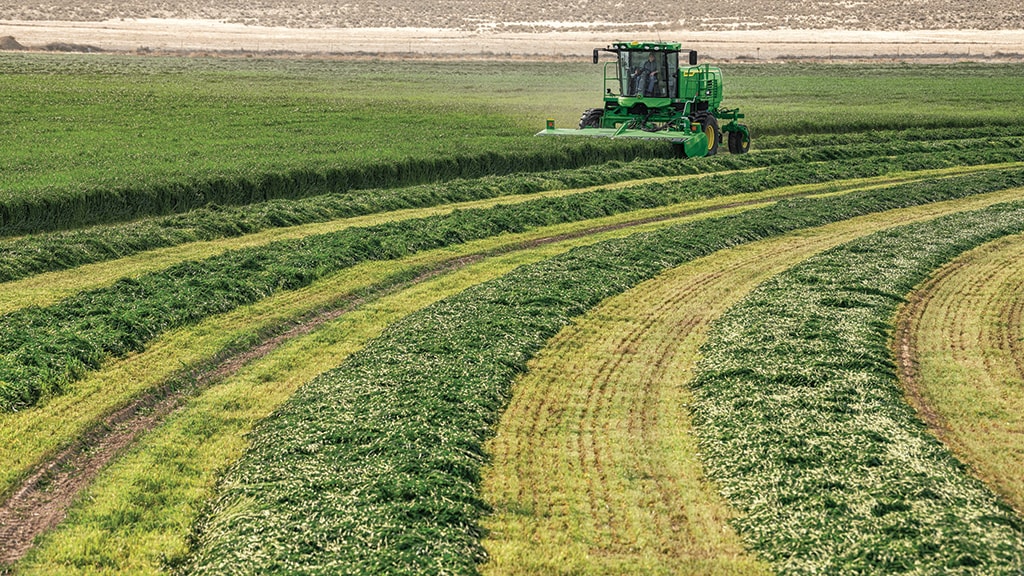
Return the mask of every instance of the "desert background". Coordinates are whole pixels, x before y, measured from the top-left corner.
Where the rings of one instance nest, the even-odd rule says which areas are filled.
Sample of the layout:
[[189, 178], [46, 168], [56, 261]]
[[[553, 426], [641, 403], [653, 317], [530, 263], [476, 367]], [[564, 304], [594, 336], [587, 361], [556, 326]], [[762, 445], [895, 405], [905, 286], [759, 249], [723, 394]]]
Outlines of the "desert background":
[[357, 0], [331, 2], [271, 0], [209, 4], [191, 1], [47, 1], [30, 4], [0, 0], [0, 49], [204, 54], [356, 56], [564, 59], [587, 59], [592, 48], [619, 39], [655, 39], [679, 41], [715, 60], [773, 61], [794, 59], [943, 61], [974, 60], [1018, 61], [1024, 59], [1024, 11], [1017, 0], [1001, 0], [967, 5], [947, 0], [921, 0], [866, 2], [853, 0], [800, 2], [780, 0], [669, 3], [646, 0], [572, 0], [568, 2], [476, 0], [438, 2]]

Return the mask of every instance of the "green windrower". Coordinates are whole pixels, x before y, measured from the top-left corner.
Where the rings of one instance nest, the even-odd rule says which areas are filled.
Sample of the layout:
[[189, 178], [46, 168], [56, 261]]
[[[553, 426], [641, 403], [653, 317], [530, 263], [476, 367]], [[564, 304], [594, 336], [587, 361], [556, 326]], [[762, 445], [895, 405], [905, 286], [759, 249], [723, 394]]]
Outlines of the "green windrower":
[[[744, 117], [738, 110], [721, 107], [723, 86], [722, 72], [718, 67], [697, 64], [697, 51], [688, 51], [688, 66], [680, 67], [681, 44], [658, 42], [615, 42], [610, 47], [594, 49], [593, 61], [597, 65], [601, 51], [615, 53], [618, 60], [604, 64], [604, 107], [587, 109], [581, 117], [578, 129], [557, 129], [553, 120], [548, 118], [546, 128], [536, 135], [617, 137], [670, 141], [677, 157], [701, 157], [716, 154], [723, 139], [723, 133], [728, 134], [728, 145], [730, 153], [739, 154], [747, 152], [750, 145], [749, 129], [736, 121]], [[727, 121], [721, 128], [718, 121]]]

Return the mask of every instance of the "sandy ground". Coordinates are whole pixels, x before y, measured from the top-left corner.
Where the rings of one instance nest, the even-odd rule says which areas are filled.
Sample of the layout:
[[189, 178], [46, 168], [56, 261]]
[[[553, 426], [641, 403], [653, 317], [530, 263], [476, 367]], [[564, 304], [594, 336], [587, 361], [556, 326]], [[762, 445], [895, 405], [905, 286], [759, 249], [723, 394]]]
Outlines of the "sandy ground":
[[[95, 47], [105, 51], [131, 52], [142, 51], [195, 53], [208, 52], [232, 52], [318, 54], [370, 54], [374, 55], [542, 58], [587, 58], [594, 48], [615, 40], [641, 38], [637, 32], [582, 31], [522, 32], [477, 32], [430, 28], [327, 28], [305, 29], [253, 26], [208, 20], [145, 19], [86, 22], [0, 21], [0, 37], [11, 36], [27, 48], [38, 49], [55, 42]], [[709, 59], [727, 60], [738, 59], [763, 60], [806, 58], [843, 59], [968, 60], [979, 59], [1024, 60], [1024, 30], [851, 31], [847, 30], [763, 30], [700, 32], [678, 30], [656, 33], [663, 40], [681, 41], [687, 48], [696, 49]]]

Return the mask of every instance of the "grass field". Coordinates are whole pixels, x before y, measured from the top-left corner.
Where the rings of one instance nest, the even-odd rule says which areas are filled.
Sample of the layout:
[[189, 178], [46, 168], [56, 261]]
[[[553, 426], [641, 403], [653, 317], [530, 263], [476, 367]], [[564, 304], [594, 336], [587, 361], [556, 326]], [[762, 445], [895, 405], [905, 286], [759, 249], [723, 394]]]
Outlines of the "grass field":
[[567, 127], [600, 99], [600, 67], [570, 63], [338, 61], [0, 54], [6, 124], [0, 131], [0, 542], [0, 560], [11, 573], [646, 573], [1018, 573], [1024, 566], [1018, 385], [1022, 375], [1019, 215], [1024, 190], [1024, 67], [1007, 65], [727, 66], [726, 105], [741, 107], [754, 134], [752, 153], [680, 161], [658, 144], [532, 137], [548, 116]]
[[913, 294], [901, 312], [896, 350], [912, 402], [937, 436], [953, 447], [957, 454], [1018, 511], [1024, 510], [1024, 477], [1021, 473], [1024, 447], [1019, 441], [1018, 433], [1022, 428], [1022, 347], [1024, 340], [1021, 323], [1021, 273], [1019, 259], [1022, 248], [1021, 236], [1011, 236], [967, 253], [940, 270]]

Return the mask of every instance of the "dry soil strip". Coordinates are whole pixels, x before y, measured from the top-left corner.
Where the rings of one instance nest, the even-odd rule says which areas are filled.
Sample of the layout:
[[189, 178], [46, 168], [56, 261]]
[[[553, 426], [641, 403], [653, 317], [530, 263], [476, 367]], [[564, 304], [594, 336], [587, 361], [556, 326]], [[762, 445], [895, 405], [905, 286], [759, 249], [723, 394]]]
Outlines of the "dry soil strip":
[[[764, 280], [821, 251], [881, 229], [996, 203], [997, 197], [991, 196], [872, 215], [723, 251], [667, 272], [603, 304], [563, 331], [529, 365], [529, 372], [514, 385], [513, 397], [488, 448], [495, 461], [485, 473], [484, 496], [496, 510], [485, 524], [491, 535], [483, 542], [492, 559], [484, 568], [486, 574], [527, 574], [560, 571], [579, 573], [620, 573], [627, 570], [654, 573], [745, 573], [764, 568], [742, 552], [727, 522], [731, 512], [703, 477], [687, 409], [692, 397], [686, 385], [709, 323]], [[1004, 200], [1021, 192], [997, 195]]]
[[899, 311], [894, 345], [901, 379], [909, 399], [933, 432], [973, 468], [977, 475], [1019, 511], [1024, 512], [1024, 296], [1024, 236], [1015, 236], [991, 242], [967, 253], [942, 268], [909, 297], [907, 304]]

